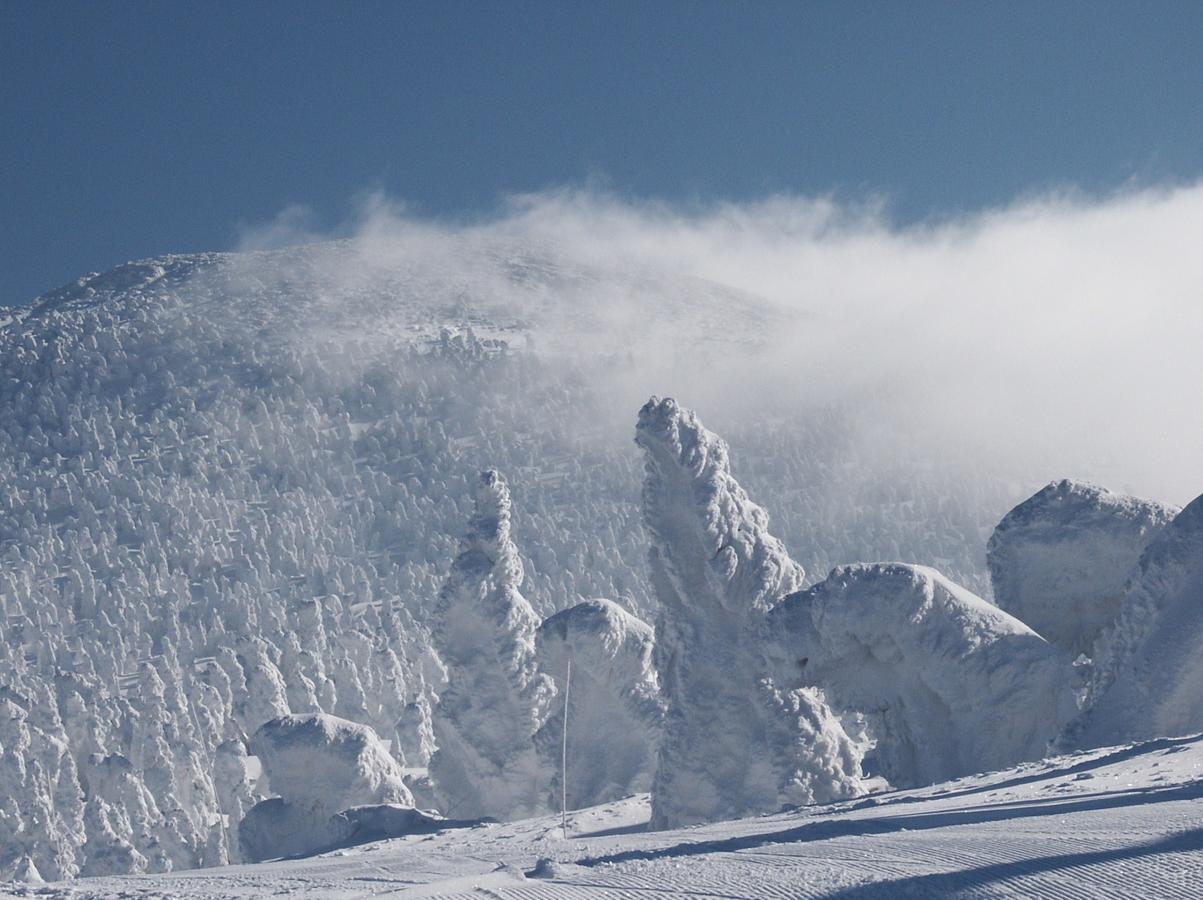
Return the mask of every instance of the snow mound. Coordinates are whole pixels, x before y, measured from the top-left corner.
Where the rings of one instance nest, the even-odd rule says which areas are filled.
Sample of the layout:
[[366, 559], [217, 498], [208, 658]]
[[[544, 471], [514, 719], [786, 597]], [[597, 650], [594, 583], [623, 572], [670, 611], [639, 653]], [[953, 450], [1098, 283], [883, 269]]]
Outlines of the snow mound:
[[863, 716], [876, 744], [871, 763], [897, 788], [922, 785], [1042, 757], [1062, 725], [1075, 714], [1069, 658], [1021, 622], [927, 567], [894, 563], [837, 567], [823, 583], [786, 598], [770, 615], [767, 640], [776, 650], [779, 682], [789, 684], [791, 673], [807, 685], [822, 686], [831, 704]]
[[533, 736], [543, 724], [555, 687], [549, 678], [539, 672], [535, 655], [535, 637], [540, 620], [519, 590], [524, 569], [510, 534], [511, 500], [506, 480], [493, 469], [482, 472], [476, 488], [475, 511], [442, 590], [435, 616], [434, 636], [447, 671], [447, 685], [433, 711], [433, 728], [437, 747], [428, 768], [443, 813], [460, 817], [505, 819], [533, 815], [544, 809], [547, 784], [541, 777]]
[[1146, 547], [1179, 511], [1176, 507], [1111, 492], [1099, 486], [1078, 481], [1053, 482], [1011, 510], [994, 530], [986, 549], [995, 602], [1072, 655], [1093, 654], [1095, 644], [1113, 624], [1119, 612], [1126, 578]]
[[1203, 495], [1190, 503], [1149, 543], [1127, 583], [1118, 620], [1109, 638], [1102, 643], [1083, 716], [1067, 733], [1065, 742], [1071, 746], [1093, 747], [1109, 743], [1188, 733], [1203, 728]]
[[404, 783], [402, 769], [370, 727], [325, 714], [284, 715], [262, 725], [251, 739], [251, 750], [259, 758], [271, 789], [290, 803], [331, 814], [347, 807], [378, 803], [412, 806], [412, 798]]
[[[656, 752], [665, 710], [653, 661], [654, 632], [651, 626], [608, 599], [583, 601], [544, 620], [537, 634], [536, 652], [541, 670], [552, 675], [562, 695], [568, 666], [572, 665], [567, 753], [568, 787], [567, 798], [569, 809], [588, 807], [649, 790], [656, 765]], [[551, 800], [553, 808], [560, 802], [560, 776], [564, 710], [561, 702], [535, 738], [544, 769], [551, 773]]]
[[673, 400], [653, 398], [640, 410], [635, 441], [645, 452], [644, 521], [650, 538], [649, 567], [660, 607], [655, 658], [668, 708], [652, 795], [652, 826], [663, 828], [775, 810], [785, 803], [823, 802], [860, 793], [859, 746], [845, 734], [819, 692], [783, 693], [768, 676], [761, 638], [765, 614], [775, 600], [801, 586], [805, 573], [768, 529], [768, 514], [751, 500], [730, 472], [727, 445]]

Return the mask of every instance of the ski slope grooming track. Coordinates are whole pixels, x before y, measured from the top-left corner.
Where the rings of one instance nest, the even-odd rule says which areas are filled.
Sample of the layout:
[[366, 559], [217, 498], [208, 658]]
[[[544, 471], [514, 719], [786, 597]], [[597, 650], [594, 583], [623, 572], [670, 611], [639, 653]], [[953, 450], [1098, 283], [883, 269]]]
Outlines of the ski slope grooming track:
[[1203, 735], [1102, 749], [1025, 764], [1002, 772], [963, 778], [919, 790], [885, 793], [847, 802], [668, 832], [646, 833], [640, 828], [648, 813], [646, 794], [572, 813], [569, 840], [560, 838], [558, 815], [344, 848], [312, 858], [149, 876], [107, 877], [46, 885], [0, 888], [2, 896], [56, 898], [212, 898], [261, 896], [503, 898], [507, 900], [600, 897], [810, 898], [987, 897], [1084, 898], [1112, 897], [1195, 898], [1203, 889]]

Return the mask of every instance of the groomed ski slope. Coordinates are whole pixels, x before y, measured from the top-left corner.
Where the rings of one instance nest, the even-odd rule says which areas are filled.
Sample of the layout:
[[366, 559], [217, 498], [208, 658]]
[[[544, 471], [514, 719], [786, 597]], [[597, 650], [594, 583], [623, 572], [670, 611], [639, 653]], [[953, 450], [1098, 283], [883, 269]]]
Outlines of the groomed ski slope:
[[52, 885], [0, 888], [2, 896], [72, 898], [320, 896], [330, 898], [377, 897], [607, 898], [706, 897], [736, 898], [805, 897], [878, 898], [911, 897], [1197, 897], [1203, 894], [1203, 736], [1190, 736], [1058, 757], [997, 773], [968, 777], [918, 790], [880, 794], [845, 803], [649, 835], [639, 830], [648, 813], [646, 794], [572, 814], [571, 839], [563, 840], [555, 816], [366, 844], [311, 858], [153, 876], [102, 878]]

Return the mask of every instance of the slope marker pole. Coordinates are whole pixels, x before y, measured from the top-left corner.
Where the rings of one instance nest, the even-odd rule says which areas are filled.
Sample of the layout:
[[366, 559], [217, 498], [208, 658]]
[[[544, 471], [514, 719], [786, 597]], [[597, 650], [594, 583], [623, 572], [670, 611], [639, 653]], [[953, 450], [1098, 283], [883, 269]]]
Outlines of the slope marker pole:
[[568, 836], [566, 815], [567, 801], [567, 743], [569, 698], [571, 682], [572, 663], [571, 656], [567, 663], [567, 671], [565, 685], [561, 756], [561, 812], [563, 837], [566, 841]]

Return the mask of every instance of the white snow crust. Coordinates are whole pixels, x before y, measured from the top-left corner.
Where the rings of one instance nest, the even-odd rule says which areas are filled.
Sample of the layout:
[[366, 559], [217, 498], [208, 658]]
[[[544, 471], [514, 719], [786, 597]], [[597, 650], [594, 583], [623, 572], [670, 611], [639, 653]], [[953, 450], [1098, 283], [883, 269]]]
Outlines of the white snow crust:
[[423, 834], [343, 849], [311, 859], [195, 870], [148, 877], [112, 877], [47, 885], [0, 887], [0, 895], [51, 900], [248, 898], [281, 895], [339, 900], [372, 895], [510, 900], [581, 900], [592, 897], [721, 897], [739, 900], [834, 898], [841, 900], [893, 900], [897, 898], [1148, 898], [1194, 900], [1203, 876], [1203, 738], [1193, 736], [1077, 753], [914, 790], [878, 794], [859, 800], [674, 831], [644, 832], [648, 809], [646, 795], [575, 812], [570, 817], [568, 841], [561, 836], [558, 815], [499, 825]]
[[1180, 510], [1172, 506], [1111, 492], [1099, 486], [1077, 480], [1054, 481], [1010, 511], [993, 532], [986, 550], [995, 603], [1074, 656], [1093, 656], [1096, 644], [1116, 622], [1127, 578], [1144, 550]]

